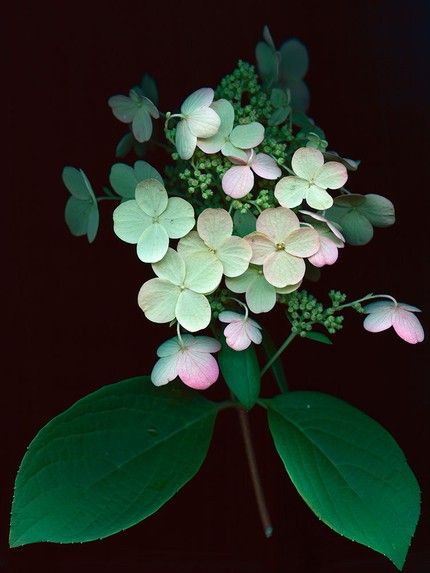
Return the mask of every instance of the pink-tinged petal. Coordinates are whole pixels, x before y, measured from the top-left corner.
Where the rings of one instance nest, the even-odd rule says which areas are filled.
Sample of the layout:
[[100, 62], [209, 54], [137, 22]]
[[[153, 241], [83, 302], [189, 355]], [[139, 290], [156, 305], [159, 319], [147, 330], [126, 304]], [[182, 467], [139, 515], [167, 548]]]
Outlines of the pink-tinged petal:
[[305, 196], [309, 188], [309, 184], [306, 180], [293, 176], [287, 176], [278, 181], [275, 187], [275, 196], [281, 206], [292, 208], [298, 206], [302, 203]]
[[415, 344], [424, 340], [424, 330], [418, 318], [412, 313], [398, 306], [397, 306], [394, 312], [393, 319], [393, 327], [398, 336], [410, 344]]
[[250, 262], [254, 264], [262, 265], [267, 257], [272, 253], [276, 251], [276, 247], [273, 241], [263, 234], [258, 232], [254, 232], [246, 236], [245, 239], [251, 247], [252, 251], [252, 256]]
[[177, 354], [173, 354], [175, 355], [160, 358], [155, 364], [151, 373], [151, 379], [152, 383], [156, 386], [160, 386], [164, 385], [173, 380], [178, 376], [177, 369]]
[[320, 268], [326, 265], [331, 265], [335, 263], [338, 257], [338, 249], [334, 242], [328, 238], [320, 235], [320, 247], [318, 251], [313, 255], [308, 258], [309, 262], [316, 267]]
[[[192, 350], [200, 352], [213, 353], [217, 352], [221, 349], [221, 345], [219, 341], [211, 337], [205, 336], [198, 336], [193, 338], [192, 336], [193, 340], [190, 346], [192, 346]], [[188, 344], [187, 340], [187, 336], [191, 337], [191, 335], [184, 335], [182, 337], [184, 341]]]
[[320, 239], [318, 233], [312, 228], [306, 227], [308, 228], [301, 228], [294, 231], [289, 234], [285, 241], [285, 249], [288, 253], [297, 257], [307, 257], [311, 256], [317, 252], [320, 246]]
[[244, 315], [233, 311], [223, 311], [219, 314], [218, 318], [221, 322], [226, 323], [230, 323], [234, 321], [242, 320], [244, 317]]
[[254, 183], [254, 176], [250, 166], [234, 166], [227, 170], [222, 179], [222, 186], [225, 193], [230, 196], [236, 199], [241, 198], [248, 194], [252, 190]]
[[262, 342], [262, 338], [261, 327], [254, 321], [253, 320], [248, 318], [245, 322], [245, 326], [247, 334], [251, 341], [255, 344], [259, 344]]
[[300, 228], [299, 220], [293, 211], [287, 208], [281, 207], [265, 209], [259, 216], [256, 223], [257, 232], [262, 233], [265, 235], [276, 244], [284, 241], [289, 234], [293, 231]]
[[308, 205], [317, 210], [322, 210], [329, 209], [333, 204], [333, 199], [327, 191], [316, 185], [311, 185], [307, 191], [305, 198]]
[[249, 347], [251, 343], [251, 340], [248, 335], [245, 326], [244, 321], [238, 320], [239, 321], [234, 321], [227, 325], [227, 326], [224, 330], [224, 335], [226, 339], [228, 346], [237, 351], [241, 351]]
[[203, 390], [209, 387], [218, 379], [219, 373], [219, 367], [214, 357], [210, 353], [194, 352], [191, 348], [186, 351], [180, 353], [177, 366], [178, 374], [183, 383], [192, 388], [199, 390]]
[[366, 330], [370, 332], [375, 333], [380, 332], [387, 329], [391, 327], [393, 323], [394, 310], [394, 306], [388, 307], [386, 306], [374, 311], [370, 313], [365, 319], [363, 325]]
[[306, 269], [304, 260], [301, 258], [293, 256], [284, 251], [280, 250], [270, 255], [265, 261], [263, 267], [264, 275], [268, 282], [275, 287], [282, 288], [288, 285], [297, 283], [302, 280]]
[[211, 105], [214, 97], [214, 90], [211, 88], [200, 88], [187, 97], [183, 103], [181, 107], [181, 112], [184, 114], [188, 114], [193, 112], [203, 107], [207, 107]]
[[315, 174], [324, 164], [324, 159], [323, 155], [319, 150], [312, 148], [299, 148], [294, 154], [292, 158], [292, 169], [297, 176], [308, 181], [312, 180]]
[[274, 159], [270, 156], [264, 153], [259, 153], [253, 160], [251, 166], [252, 170], [259, 176], [265, 179], [272, 180], [278, 179], [282, 174], [281, 170]]
[[189, 126], [185, 120], [181, 120], [178, 124], [176, 128], [175, 144], [179, 155], [181, 158], [186, 160], [191, 158], [195, 150], [197, 142], [197, 138], [190, 130]]
[[181, 291], [179, 287], [161, 279], [155, 278], [149, 280], [143, 284], [138, 294], [138, 305], [143, 311], [146, 317], [153, 322], [158, 323], [163, 323], [172, 321], [175, 317], [175, 311], [178, 299], [180, 295]]
[[225, 209], [219, 208], [207, 208], [199, 216], [197, 222], [197, 230], [199, 235], [208, 246], [214, 249], [218, 249], [226, 241], [231, 237], [233, 230], [233, 222], [231, 216]]
[[161, 358], [174, 355], [180, 350], [181, 346], [180, 346], [178, 337], [174, 337], [167, 340], [160, 345], [157, 350], [157, 356]]
[[220, 126], [220, 119], [217, 113], [211, 108], [207, 107], [195, 111], [187, 117], [186, 121], [192, 134], [199, 138], [203, 138], [210, 137], [216, 134]]
[[242, 275], [248, 268], [252, 255], [252, 250], [250, 245], [245, 239], [237, 236], [231, 236], [219, 247], [216, 253], [223, 266], [223, 272], [226, 277], [236, 277]]
[[337, 189], [343, 186], [346, 182], [348, 178], [348, 174], [345, 166], [337, 162], [330, 161], [325, 163], [316, 174], [314, 178], [315, 184], [325, 189], [327, 188], [332, 189]]

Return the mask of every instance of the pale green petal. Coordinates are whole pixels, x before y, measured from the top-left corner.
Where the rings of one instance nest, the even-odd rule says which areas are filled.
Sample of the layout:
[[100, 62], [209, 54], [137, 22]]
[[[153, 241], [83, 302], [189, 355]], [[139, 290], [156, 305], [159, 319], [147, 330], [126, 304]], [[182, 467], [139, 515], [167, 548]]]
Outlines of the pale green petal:
[[341, 163], [334, 161], [329, 161], [322, 166], [314, 177], [314, 183], [318, 186], [324, 189], [339, 189], [345, 184], [348, 178], [346, 167]]
[[177, 377], [177, 367], [178, 355], [171, 355], [173, 356], [164, 357], [159, 359], [154, 366], [151, 373], [151, 381], [156, 387], [162, 386], [173, 380]]
[[131, 123], [138, 109], [136, 103], [129, 97], [122, 95], [117, 95], [109, 98], [108, 100], [108, 104], [111, 108], [114, 115], [117, 119], [124, 123]]
[[88, 215], [87, 226], [87, 230], [86, 232], [88, 240], [90, 243], [94, 241], [95, 237], [96, 237], [99, 226], [99, 211], [97, 203], [93, 203], [90, 210]]
[[281, 58], [280, 65], [280, 70], [281, 80], [286, 78], [297, 79], [301, 79], [305, 76], [308, 69], [309, 61], [307, 50], [305, 46], [299, 40], [292, 38], [283, 44], [280, 49], [280, 54]]
[[231, 236], [217, 251], [217, 255], [223, 266], [224, 275], [231, 277], [236, 277], [242, 275], [248, 267], [252, 254], [252, 249], [246, 240], [236, 236]]
[[232, 278], [227, 277], [225, 281], [226, 285], [228, 289], [235, 293], [244, 293], [248, 289], [250, 285], [255, 279], [258, 274], [260, 274], [258, 269], [254, 267], [249, 267], [242, 275]]
[[267, 256], [276, 250], [276, 244], [264, 234], [259, 232], [255, 232], [246, 236], [245, 239], [249, 244], [252, 250], [252, 255], [251, 262], [258, 265], [262, 265]]
[[243, 150], [236, 147], [228, 140], [221, 149], [221, 153], [225, 156], [233, 159], [239, 163], [245, 165], [248, 161], [248, 157], [247, 152]]
[[177, 249], [180, 255], [185, 259], [194, 254], [199, 253], [207, 253], [208, 249], [203, 240], [198, 235], [197, 231], [192, 231], [189, 233], [178, 242]]
[[299, 148], [294, 154], [291, 162], [294, 173], [299, 177], [308, 181], [312, 180], [314, 176], [324, 163], [324, 159], [323, 155], [319, 150], [312, 148]]
[[159, 323], [171, 322], [175, 317], [175, 310], [178, 299], [181, 292], [180, 288], [168, 282], [155, 277], [143, 284], [138, 294], [138, 304], [145, 314], [148, 319], [154, 322]]
[[177, 197], [173, 197], [168, 199], [167, 209], [159, 216], [159, 221], [164, 227], [170, 238], [175, 239], [183, 237], [193, 228], [195, 223], [194, 214], [194, 210], [191, 204], [182, 198]]
[[84, 172], [82, 170], [67, 166], [63, 168], [62, 176], [63, 182], [71, 194], [78, 199], [85, 200], [91, 199], [95, 201], [94, 193], [90, 183]]
[[142, 106], [154, 119], [158, 119], [159, 117], [159, 112], [157, 108], [152, 101], [148, 97], [144, 96], [142, 98]]
[[148, 141], [151, 137], [153, 128], [151, 118], [149, 114], [143, 106], [138, 108], [138, 110], [134, 117], [132, 124], [132, 131], [135, 138], [140, 143]]
[[134, 172], [136, 180], [136, 184], [139, 182], [149, 179], [154, 179], [158, 180], [162, 184], [164, 184], [163, 180], [159, 172], [151, 165], [145, 161], [141, 160], [137, 160], [134, 165]]
[[208, 252], [193, 254], [185, 259], [186, 271], [185, 286], [196, 292], [206, 294], [211, 292], [216, 289], [220, 282], [223, 274], [223, 267], [221, 263], [214, 253]]
[[211, 104], [211, 108], [214, 109], [220, 118], [221, 122], [218, 133], [227, 137], [231, 132], [233, 128], [234, 120], [234, 109], [232, 105], [228, 100], [224, 99], [219, 100], [215, 101]]
[[233, 222], [231, 217], [226, 210], [219, 208], [207, 208], [199, 216], [197, 222], [197, 230], [199, 235], [208, 246], [214, 249], [218, 249], [232, 234], [233, 230]]
[[152, 224], [152, 219], [144, 212], [140, 208], [135, 200], [130, 200], [119, 205], [113, 212], [114, 230], [115, 234], [122, 240], [128, 243], [136, 244], [144, 231]]
[[290, 254], [299, 257], [310, 257], [318, 251], [320, 246], [319, 235], [314, 229], [307, 227], [305, 228], [301, 228], [290, 233], [285, 241], [285, 250]]
[[195, 111], [188, 115], [186, 121], [191, 133], [200, 138], [204, 138], [212, 136], [216, 134], [220, 126], [220, 119], [217, 113], [211, 108], [207, 107]]
[[306, 195], [306, 201], [308, 205], [317, 210], [322, 210], [329, 209], [333, 204], [333, 199], [329, 193], [325, 190], [321, 188], [316, 185], [311, 185], [311, 187], [307, 190]]
[[181, 255], [177, 253], [174, 249], [168, 248], [164, 257], [160, 260], [152, 265], [152, 267], [155, 273], [159, 278], [179, 286], [183, 284], [185, 277], [185, 264]]
[[134, 170], [131, 166], [121, 163], [117, 163], [112, 166], [109, 177], [109, 180], [112, 187], [122, 198], [133, 199], [135, 196], [135, 190], [138, 182], [136, 179]]
[[65, 219], [71, 233], [75, 236], [84, 236], [87, 232], [89, 214], [93, 206], [93, 202], [80, 200], [73, 196], [70, 196], [66, 204], [65, 211]]
[[288, 294], [296, 290], [301, 286], [302, 282], [302, 281], [299, 282], [295, 284], [285, 286], [287, 287], [280, 288], [276, 288], [276, 292], [280, 294]]
[[287, 176], [278, 181], [275, 187], [275, 196], [281, 206], [292, 208], [300, 205], [302, 202], [309, 187], [308, 181], [295, 176]]
[[208, 107], [213, 101], [214, 96], [214, 92], [212, 88], [200, 88], [187, 97], [183, 103], [181, 107], [181, 112], [184, 114], [188, 114], [194, 111], [203, 107]]
[[179, 352], [181, 347], [179, 343], [178, 337], [174, 337], [169, 339], [164, 342], [158, 347], [157, 352], [157, 356], [161, 358], [171, 356]]
[[284, 241], [291, 231], [300, 228], [299, 220], [293, 211], [287, 208], [281, 207], [265, 209], [258, 217], [256, 225], [257, 231], [264, 234], [276, 244]]
[[157, 180], [153, 179], [149, 179], [139, 183], [136, 188], [135, 195], [136, 200], [139, 206], [145, 213], [151, 217], [157, 217], [166, 210], [168, 202], [168, 197], [167, 192], [162, 184]]
[[364, 215], [370, 222], [373, 226], [380, 227], [386, 227], [395, 223], [395, 211], [393, 203], [384, 197], [376, 194], [366, 194], [363, 202], [359, 208], [360, 213]]
[[277, 77], [278, 64], [276, 52], [271, 45], [270, 47], [266, 42], [259, 42], [256, 47], [256, 59], [259, 73], [263, 80], [272, 83]]
[[230, 141], [235, 146], [242, 149], [249, 149], [257, 146], [264, 140], [264, 129], [263, 125], [257, 122], [253, 122], [246, 125], [239, 125], [234, 128], [230, 135]]
[[276, 292], [274, 287], [270, 284], [268, 282], [262, 274], [258, 274], [251, 283], [246, 292], [246, 301], [250, 311], [256, 314], [270, 311], [275, 306], [276, 300]]
[[177, 124], [176, 131], [175, 144], [179, 155], [181, 158], [186, 160], [191, 158], [195, 150], [197, 142], [197, 138], [190, 130], [186, 120], [182, 120]]
[[166, 253], [168, 248], [169, 240], [167, 233], [160, 223], [151, 223], [148, 227], [142, 234], [137, 244], [137, 255], [140, 260], [144, 262], [151, 263], [159, 261], [163, 258]]
[[226, 140], [225, 135], [218, 132], [213, 136], [208, 138], [202, 139], [197, 139], [197, 147], [207, 154], [213, 154], [219, 152], [225, 144]]
[[305, 264], [302, 258], [292, 256], [286, 252], [280, 250], [270, 255], [266, 259], [263, 266], [264, 275], [269, 283], [278, 288], [282, 288], [288, 285], [297, 283], [302, 280], [305, 272]]
[[178, 298], [175, 310], [175, 315], [180, 325], [187, 330], [191, 332], [195, 332], [204, 329], [209, 325], [211, 318], [211, 308], [207, 299], [204, 295], [186, 289], [181, 292]]

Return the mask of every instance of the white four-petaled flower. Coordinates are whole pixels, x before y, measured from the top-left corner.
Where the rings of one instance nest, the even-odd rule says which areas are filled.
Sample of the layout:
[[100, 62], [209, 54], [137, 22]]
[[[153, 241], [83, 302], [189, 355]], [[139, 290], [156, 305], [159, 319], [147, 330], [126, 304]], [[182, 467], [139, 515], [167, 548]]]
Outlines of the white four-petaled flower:
[[241, 151], [234, 156], [228, 157], [235, 165], [227, 170], [222, 179], [222, 188], [226, 194], [236, 199], [241, 198], [248, 194], [252, 189], [254, 185], [254, 173], [263, 178], [263, 179], [274, 180], [281, 176], [281, 171], [276, 162], [271, 156], [264, 153], [255, 153], [253, 149], [246, 151]]
[[124, 123], [131, 124], [132, 131], [134, 136], [137, 141], [142, 142], [148, 141], [151, 137], [153, 128], [151, 117], [155, 119], [159, 119], [159, 112], [157, 108], [151, 100], [142, 94], [136, 92], [136, 90], [131, 90], [129, 96], [119, 95], [113, 96], [109, 98], [108, 103], [111, 108], [114, 115], [117, 119]]
[[368, 315], [364, 321], [364, 327], [367, 331], [375, 333], [388, 329], [392, 326], [399, 337], [409, 343], [415, 344], [424, 340], [424, 332], [422, 326], [414, 313], [421, 312], [419, 308], [403, 303], [399, 303], [393, 300], [385, 300], [371, 303], [364, 307], [364, 311]]

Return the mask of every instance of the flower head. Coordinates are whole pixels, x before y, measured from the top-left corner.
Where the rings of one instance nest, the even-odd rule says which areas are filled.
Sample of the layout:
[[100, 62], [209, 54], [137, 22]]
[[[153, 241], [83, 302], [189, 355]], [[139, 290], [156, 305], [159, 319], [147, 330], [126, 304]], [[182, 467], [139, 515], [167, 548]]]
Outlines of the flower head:
[[236, 199], [241, 198], [248, 194], [252, 189], [254, 185], [254, 173], [265, 179], [274, 180], [281, 176], [281, 171], [276, 162], [272, 157], [264, 153], [260, 153], [256, 154], [253, 150], [244, 151], [238, 150], [241, 152], [229, 158], [235, 165], [227, 170], [222, 179], [222, 186], [225, 193], [230, 196]]
[[157, 323], [166, 323], [176, 319], [180, 325], [189, 331], [194, 332], [204, 329], [209, 325], [211, 318], [211, 307], [205, 295], [214, 291], [220, 283], [222, 276], [222, 268], [215, 267], [212, 260], [207, 258], [204, 253], [197, 253], [184, 258], [177, 252], [170, 247], [162, 260], [151, 265], [158, 278], [151, 279], [144, 283], [138, 294], [138, 303], [148, 319]]
[[424, 332], [422, 326], [414, 313], [421, 312], [419, 308], [403, 303], [399, 303], [393, 300], [385, 300], [368, 304], [364, 308], [365, 313], [368, 315], [365, 319], [363, 324], [365, 329], [370, 332], [380, 332], [389, 328], [392, 326], [399, 337], [411, 344], [415, 344], [424, 340]]
[[203, 211], [199, 216], [197, 222], [197, 231], [192, 231], [178, 242], [178, 252], [185, 258], [196, 253], [203, 253], [207, 259], [213, 261], [213, 266], [221, 268], [221, 272], [229, 277], [239, 276], [248, 268], [252, 253], [250, 246], [242, 237], [232, 236], [233, 228], [233, 222], [231, 216], [223, 209], [214, 209], [210, 208]]
[[174, 197], [168, 198], [167, 192], [160, 181], [153, 179], [148, 179], [137, 184], [135, 192], [135, 199], [124, 202], [117, 207], [113, 213], [114, 231], [119, 238], [128, 243], [137, 244], [137, 256], [144, 262], [156, 262], [161, 260], [167, 252], [169, 240], [183, 237], [192, 229], [195, 223], [193, 206], [182, 198]]
[[333, 199], [325, 189], [338, 189], [344, 185], [348, 177], [346, 168], [340, 163], [332, 161], [325, 163], [323, 154], [317, 149], [305, 147], [297, 150], [292, 157], [292, 168], [295, 175], [284, 177], [276, 184], [275, 195], [281, 206], [292, 208], [300, 205], [304, 199], [313, 209], [322, 210], [330, 208], [333, 204]]
[[301, 210], [300, 213], [304, 214], [309, 219], [314, 219], [313, 226], [319, 235], [320, 243], [320, 247], [316, 253], [308, 258], [309, 262], [316, 267], [322, 267], [326, 265], [331, 265], [335, 263], [338, 257], [338, 249], [343, 248], [345, 240], [342, 234], [333, 222], [330, 221], [321, 215], [310, 211]]
[[234, 109], [231, 103], [225, 99], [221, 99], [212, 103], [210, 107], [215, 110], [219, 117], [221, 122], [217, 133], [211, 137], [197, 140], [197, 145], [204, 153], [211, 154], [219, 152], [226, 156], [236, 156], [241, 150], [254, 148], [262, 142], [264, 138], [264, 126], [256, 121], [245, 125], [239, 125], [233, 128], [234, 122]]
[[251, 263], [263, 266], [263, 273], [268, 282], [275, 287], [280, 288], [299, 283], [303, 278], [306, 269], [304, 259], [313, 255], [318, 251], [320, 244], [318, 233], [311, 227], [300, 228], [299, 220], [292, 210], [282, 207], [267, 209], [260, 214], [257, 220], [256, 227], [257, 231], [245, 237], [251, 246], [253, 252]]
[[185, 334], [180, 337], [175, 337], [166, 341], [158, 348], [157, 353], [159, 359], [152, 370], [151, 379], [154, 385], [159, 386], [164, 385], [178, 377], [189, 387], [199, 390], [204, 390], [214, 383], [219, 377], [219, 367], [212, 354], [220, 350], [221, 346], [217, 340], [204, 336], [195, 337], [189, 334]]
[[179, 156], [183, 159], [190, 159], [194, 153], [197, 143], [197, 138], [207, 138], [213, 136], [218, 131], [221, 121], [219, 116], [214, 109], [210, 107], [213, 101], [214, 95], [214, 91], [210, 88], [202, 88], [192, 93], [183, 103], [179, 116], [181, 119], [176, 128], [176, 136], [175, 143]]
[[131, 128], [134, 136], [138, 142], [143, 142], [148, 141], [151, 137], [153, 128], [151, 117], [155, 119], [159, 119], [159, 114], [158, 110], [152, 101], [135, 88], [129, 92], [129, 96], [119, 95], [113, 96], [109, 98], [108, 103], [111, 108], [114, 115], [117, 119], [124, 123], [131, 124]]
[[224, 323], [227, 323], [227, 327], [224, 330], [224, 334], [228, 346], [237, 351], [242, 351], [249, 347], [251, 343], [260, 344], [262, 340], [261, 327], [258, 323], [249, 317], [247, 311], [245, 315], [230, 311], [224, 311], [219, 314], [219, 320]]

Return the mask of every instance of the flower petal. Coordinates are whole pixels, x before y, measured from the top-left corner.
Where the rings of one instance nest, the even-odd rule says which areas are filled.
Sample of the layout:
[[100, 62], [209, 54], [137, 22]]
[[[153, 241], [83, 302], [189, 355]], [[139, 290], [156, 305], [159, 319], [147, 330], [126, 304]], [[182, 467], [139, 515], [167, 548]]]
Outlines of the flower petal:
[[221, 122], [218, 133], [226, 137], [230, 134], [233, 128], [234, 120], [234, 109], [232, 105], [228, 100], [224, 99], [220, 99], [212, 103], [210, 107], [217, 113], [220, 118]]
[[253, 122], [245, 125], [238, 125], [231, 131], [230, 140], [233, 145], [241, 149], [249, 149], [257, 146], [264, 140], [264, 128], [262, 124], [257, 122]]
[[191, 113], [196, 110], [203, 107], [208, 107], [212, 103], [214, 96], [214, 92], [212, 88], [200, 88], [187, 97], [183, 103], [181, 107], [181, 111], [183, 114], [187, 114]]
[[393, 327], [395, 331], [402, 339], [411, 344], [415, 344], [424, 340], [424, 330], [418, 318], [412, 313], [398, 306], [397, 306], [394, 313], [393, 320]]
[[231, 236], [219, 247], [216, 253], [223, 266], [223, 272], [226, 277], [234, 277], [242, 275], [248, 267], [252, 256], [252, 250], [247, 241], [242, 238], [235, 236]]
[[254, 232], [246, 236], [245, 239], [249, 244], [252, 250], [252, 257], [250, 262], [254, 264], [262, 265], [269, 254], [270, 254], [276, 251], [276, 247], [273, 241], [269, 239], [266, 235], [258, 232]]
[[130, 99], [132, 98], [122, 95], [117, 95], [109, 98], [108, 100], [108, 104], [111, 108], [114, 116], [120, 121], [124, 123], [131, 123], [138, 109], [136, 104]]
[[318, 221], [325, 223], [331, 231], [340, 241], [345, 242], [345, 238], [336, 225], [325, 217], [318, 213], [305, 210], [300, 210], [299, 212]]
[[223, 155], [228, 157], [233, 164], [240, 165], [247, 165], [249, 157], [247, 152], [236, 147], [229, 141], [228, 141], [222, 146], [221, 151]]
[[405, 310], [413, 312], [421, 312], [421, 309], [420, 309], [415, 306], [410, 305], [405, 303], [398, 303], [398, 305], [399, 307], [404, 309]]
[[154, 119], [158, 119], [160, 115], [158, 110], [154, 103], [147, 97], [146, 96], [142, 96], [142, 105], [146, 110]]
[[164, 257], [167, 251], [169, 243], [168, 235], [163, 226], [158, 223], [151, 223], [145, 230], [140, 237], [137, 244], [137, 256], [142, 262], [153, 263], [159, 261]]
[[205, 294], [212, 292], [220, 284], [223, 273], [223, 266], [214, 253], [207, 251], [201, 253], [197, 253], [190, 256], [185, 259], [186, 271], [186, 277], [184, 283], [185, 286], [195, 292]]
[[261, 177], [265, 179], [272, 180], [278, 179], [282, 174], [281, 170], [274, 159], [271, 156], [264, 153], [258, 153], [252, 162], [251, 167], [254, 172]]
[[147, 180], [140, 182], [136, 187], [135, 195], [136, 201], [139, 206], [145, 213], [151, 217], [158, 217], [166, 209], [168, 202], [168, 197], [167, 192], [162, 184], [157, 179], [147, 179]]
[[378, 309], [368, 315], [365, 319], [363, 325], [366, 330], [373, 333], [380, 332], [387, 329], [391, 327], [393, 323], [394, 313], [394, 305], [390, 306], [382, 306]]
[[222, 133], [218, 132], [216, 134], [208, 138], [198, 139], [197, 142], [197, 147], [207, 154], [213, 154], [219, 152], [225, 144], [225, 137]]
[[320, 241], [318, 233], [313, 229], [308, 227], [306, 228], [301, 228], [294, 231], [289, 234], [285, 241], [285, 249], [288, 253], [297, 257], [307, 257], [311, 256], [317, 252], [320, 245]]
[[178, 374], [183, 383], [192, 388], [199, 390], [205, 390], [217, 380], [219, 375], [219, 368], [216, 360], [211, 354], [190, 350], [187, 352], [183, 352], [178, 361]]
[[265, 209], [259, 216], [256, 225], [257, 231], [264, 234], [276, 244], [284, 241], [289, 234], [293, 231], [300, 228], [299, 219], [291, 209], [281, 207]]
[[252, 190], [254, 183], [254, 174], [249, 166], [243, 165], [245, 166], [234, 166], [227, 170], [222, 179], [222, 186], [225, 193], [234, 198], [241, 198], [248, 194]]
[[270, 311], [275, 306], [276, 300], [276, 293], [275, 289], [266, 279], [263, 274], [258, 273], [247, 289], [246, 294], [246, 301], [249, 308], [252, 312], [256, 314]]
[[209, 325], [211, 317], [211, 307], [206, 297], [202, 294], [194, 292], [186, 288], [185, 290], [181, 291], [176, 303], [175, 315], [180, 325], [188, 331], [193, 332], [201, 330], [205, 328]]
[[[193, 337], [192, 346], [193, 351], [212, 353], [218, 352], [221, 348], [220, 342], [214, 338], [206, 336], [197, 336]], [[185, 340], [186, 334], [181, 337]], [[191, 334], [187, 336], [191, 338]]]
[[315, 184], [324, 189], [328, 188], [331, 189], [337, 189], [341, 187], [346, 183], [348, 176], [345, 166], [338, 162], [330, 161], [322, 166], [316, 174], [314, 178]]
[[178, 354], [174, 354], [176, 355], [161, 358], [157, 361], [152, 370], [151, 375], [151, 379], [152, 383], [156, 386], [162, 386], [175, 379], [178, 376], [177, 369]]
[[143, 311], [146, 317], [153, 322], [158, 323], [164, 323], [172, 321], [175, 317], [175, 311], [178, 298], [181, 292], [179, 287], [158, 278], [153, 278], [143, 284], [138, 294], [138, 305]]
[[144, 231], [148, 226], [152, 224], [152, 220], [147, 214], [142, 211], [135, 200], [130, 200], [119, 205], [113, 212], [114, 230], [115, 234], [122, 240], [128, 243], [136, 244]]
[[338, 248], [334, 242], [328, 238], [320, 235], [320, 247], [316, 253], [308, 258], [309, 262], [316, 267], [320, 268], [326, 265], [331, 265], [335, 263], [338, 258]]
[[179, 241], [177, 246], [177, 250], [184, 259], [186, 259], [191, 255], [198, 253], [207, 253], [208, 249], [204, 242], [200, 237], [196, 231], [192, 231], [189, 233]]
[[322, 153], [318, 150], [314, 148], [308, 148], [304, 147], [297, 150], [292, 157], [292, 169], [297, 176], [308, 181], [312, 180], [314, 176], [324, 163], [324, 158]]
[[181, 347], [179, 343], [178, 337], [175, 336], [167, 340], [160, 345], [157, 350], [157, 356], [161, 358], [164, 357], [171, 356], [179, 352]]
[[302, 280], [305, 272], [305, 264], [302, 258], [293, 256], [282, 250], [274, 252], [266, 258], [263, 267], [264, 276], [271, 285], [281, 288], [291, 284], [294, 284]]
[[172, 197], [168, 199], [167, 207], [159, 217], [159, 222], [165, 229], [169, 237], [173, 239], [177, 239], [185, 236], [193, 228], [195, 223], [194, 214], [194, 210], [191, 204], [187, 201], [178, 197]]
[[248, 318], [245, 323], [245, 327], [247, 332], [247, 334], [251, 341], [255, 344], [259, 344], [263, 341], [262, 340], [261, 326], [253, 320]]
[[249, 347], [251, 343], [251, 339], [249, 337], [243, 321], [241, 320], [230, 322], [224, 330], [224, 334], [228, 346], [237, 351], [242, 351]]
[[197, 110], [188, 115], [186, 120], [191, 133], [200, 138], [206, 138], [215, 135], [219, 129], [221, 120], [217, 113], [211, 107], [205, 107]]
[[176, 148], [178, 153], [181, 158], [186, 160], [191, 158], [195, 150], [197, 142], [197, 138], [190, 130], [186, 120], [182, 120], [177, 124], [176, 131], [175, 142]]
[[182, 257], [178, 252], [171, 248], [168, 248], [164, 257], [160, 260], [152, 265], [152, 267], [156, 275], [161, 279], [169, 282], [180, 287], [182, 285], [185, 279], [185, 263]]
[[151, 137], [153, 129], [151, 117], [144, 107], [139, 107], [133, 119], [132, 126], [132, 131], [135, 138], [140, 143], [148, 141]]
[[230, 323], [234, 321], [242, 320], [244, 317], [244, 315], [233, 311], [223, 311], [219, 314], [218, 318], [221, 322], [226, 323]]
[[306, 201], [308, 205], [317, 210], [322, 210], [329, 209], [333, 204], [333, 199], [328, 192], [321, 188], [316, 185], [311, 185], [307, 191], [306, 196]]
[[276, 185], [274, 194], [281, 206], [292, 208], [300, 205], [304, 198], [309, 187], [309, 183], [305, 180], [294, 176], [287, 176], [279, 180]]
[[197, 222], [197, 230], [199, 235], [208, 246], [214, 249], [218, 249], [232, 234], [233, 230], [233, 222], [229, 213], [224, 209], [207, 208], [199, 216]]
[[255, 279], [259, 273], [258, 269], [254, 267], [250, 267], [241, 275], [237, 277], [231, 278], [226, 278], [226, 285], [228, 289], [235, 293], [244, 293]]
[[375, 301], [368, 304], [363, 307], [365, 313], [368, 314], [381, 311], [387, 309], [394, 310], [394, 309], [396, 305], [392, 300], [388, 300], [384, 299], [384, 300]]

